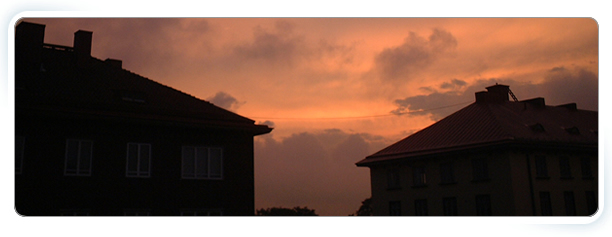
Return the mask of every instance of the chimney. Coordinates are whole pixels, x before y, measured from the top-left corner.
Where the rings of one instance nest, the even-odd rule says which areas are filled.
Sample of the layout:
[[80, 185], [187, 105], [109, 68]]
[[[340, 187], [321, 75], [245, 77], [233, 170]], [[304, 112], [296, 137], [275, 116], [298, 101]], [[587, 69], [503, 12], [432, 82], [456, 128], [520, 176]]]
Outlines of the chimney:
[[492, 102], [496, 103], [505, 102], [509, 101], [509, 87], [510, 86], [497, 84], [493, 86], [486, 87], [487, 91], [483, 91], [477, 92], [475, 93], [476, 101], [476, 102], [481, 103], [488, 102]]
[[21, 62], [25, 61], [35, 63], [41, 63], [41, 55], [44, 41], [45, 25], [38, 24], [26, 22], [21, 22], [16, 26], [15, 31], [15, 60]]
[[83, 65], [87, 62], [88, 62], [91, 56], [92, 38], [92, 32], [80, 30], [76, 32], [75, 33], [73, 47], [77, 62], [77, 64], [82, 65]]

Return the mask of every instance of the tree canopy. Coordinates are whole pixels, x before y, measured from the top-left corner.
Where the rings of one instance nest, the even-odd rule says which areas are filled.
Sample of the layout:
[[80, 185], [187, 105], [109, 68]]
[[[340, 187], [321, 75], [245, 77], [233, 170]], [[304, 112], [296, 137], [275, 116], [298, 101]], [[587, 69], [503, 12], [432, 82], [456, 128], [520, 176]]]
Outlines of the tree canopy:
[[271, 207], [273, 208], [262, 209], [264, 208], [256, 210], [256, 216], [319, 216], [316, 214], [314, 209], [310, 209], [306, 207], [296, 207], [292, 208], [276, 207]]

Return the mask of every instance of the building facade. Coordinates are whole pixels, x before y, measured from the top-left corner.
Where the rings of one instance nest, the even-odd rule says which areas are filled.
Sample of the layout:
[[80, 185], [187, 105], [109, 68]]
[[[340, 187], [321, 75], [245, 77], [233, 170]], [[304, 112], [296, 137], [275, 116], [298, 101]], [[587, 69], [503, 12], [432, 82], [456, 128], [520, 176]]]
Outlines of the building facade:
[[598, 208], [597, 135], [598, 121], [597, 112], [577, 109], [576, 103], [549, 107], [542, 98], [520, 101], [509, 101], [509, 87], [504, 85], [493, 85], [483, 92], [476, 93], [476, 102], [416, 133], [358, 162], [357, 166], [370, 168], [372, 193], [372, 208], [375, 215], [394, 215], [471, 216], [485, 215], [504, 216], [536, 216], [543, 215], [566, 216], [585, 216], [594, 214]]
[[269, 133], [272, 129], [192, 96], [123, 69], [120, 60], [111, 59], [101, 60], [91, 57], [92, 32], [76, 31], [73, 47], [63, 46], [44, 43], [44, 25], [22, 22], [16, 27], [15, 124], [15, 208], [17, 213], [28, 216], [85, 215], [226, 215], [235, 216], [254, 215], [254, 181], [253, 136]]

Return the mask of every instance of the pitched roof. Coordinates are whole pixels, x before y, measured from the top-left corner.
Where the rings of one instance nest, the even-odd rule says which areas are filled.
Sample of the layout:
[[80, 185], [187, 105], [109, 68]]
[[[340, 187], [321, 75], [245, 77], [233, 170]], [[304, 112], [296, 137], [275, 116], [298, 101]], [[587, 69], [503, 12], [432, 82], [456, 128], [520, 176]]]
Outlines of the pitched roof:
[[543, 97], [519, 102], [503, 100], [499, 101], [475, 102], [424, 129], [405, 138], [373, 154], [358, 162], [357, 166], [364, 166], [376, 162], [420, 156], [452, 151], [503, 144], [550, 144], [567, 146], [588, 147], [592, 148], [597, 146], [598, 136], [598, 113], [594, 111], [578, 110], [575, 104], [571, 104], [559, 106], [545, 106]]
[[244, 117], [216, 106], [208, 102], [121, 68], [119, 60], [109, 60], [103, 61], [89, 56], [82, 62], [76, 57], [74, 48], [63, 46], [44, 44], [40, 50], [40, 57], [34, 61], [16, 60], [16, 108], [25, 108], [58, 113], [71, 113], [83, 116], [122, 118], [159, 121], [247, 130], [252, 132], [256, 135], [270, 132], [271, 128], [264, 125], [255, 125], [253, 120]]

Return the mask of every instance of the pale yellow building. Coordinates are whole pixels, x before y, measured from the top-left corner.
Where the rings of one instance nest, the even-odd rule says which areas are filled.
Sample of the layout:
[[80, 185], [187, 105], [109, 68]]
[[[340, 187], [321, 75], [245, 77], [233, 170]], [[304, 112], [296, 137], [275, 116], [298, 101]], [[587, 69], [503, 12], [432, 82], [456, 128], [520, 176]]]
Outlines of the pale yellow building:
[[581, 110], [574, 103], [557, 106], [547, 106], [543, 98], [520, 101], [509, 101], [509, 86], [495, 85], [482, 92], [476, 92], [476, 102], [420, 131], [358, 162], [357, 167], [370, 167], [373, 215], [425, 215], [436, 216], [453, 215], [466, 216], [483, 215], [506, 216], [558, 215], [591, 215], [597, 210], [598, 182], [597, 178], [598, 112]]

